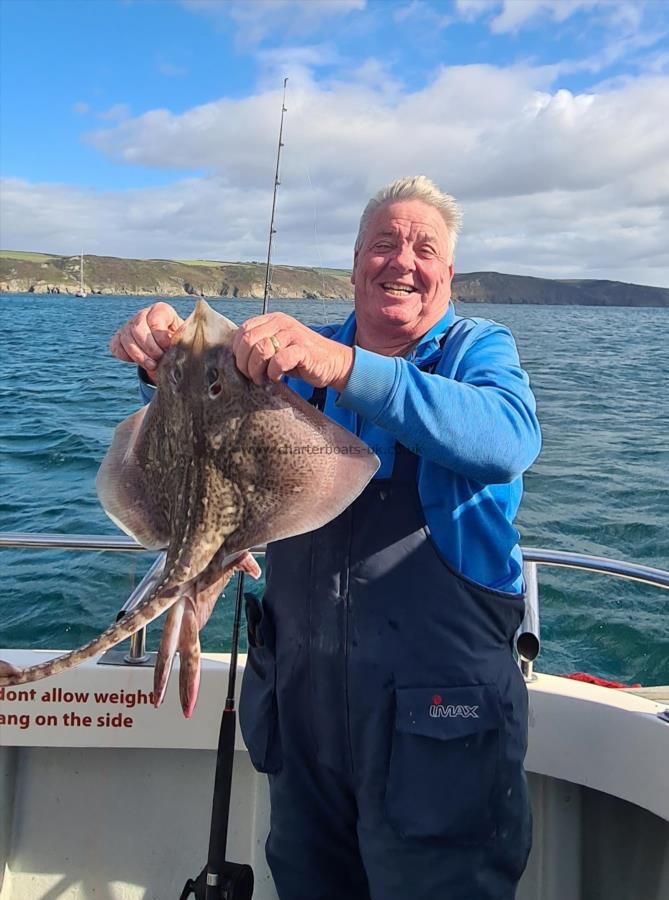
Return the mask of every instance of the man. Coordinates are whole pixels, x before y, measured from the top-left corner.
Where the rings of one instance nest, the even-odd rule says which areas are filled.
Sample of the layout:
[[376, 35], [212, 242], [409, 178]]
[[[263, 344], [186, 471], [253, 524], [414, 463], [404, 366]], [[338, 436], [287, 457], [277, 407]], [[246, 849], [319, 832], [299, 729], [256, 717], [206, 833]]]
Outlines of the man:
[[[272, 809], [267, 857], [282, 900], [512, 900], [529, 851], [531, 822], [522, 763], [526, 747], [527, 693], [512, 653], [512, 637], [523, 616], [522, 564], [514, 522], [522, 491], [521, 476], [541, 447], [534, 400], [509, 331], [493, 322], [456, 316], [449, 300], [459, 216], [455, 202], [424, 177], [405, 178], [381, 190], [363, 212], [354, 257], [355, 312], [343, 325], [314, 331], [281, 312], [250, 318], [239, 328], [234, 347], [238, 368], [255, 382], [287, 376], [289, 385], [359, 436], [379, 454], [382, 467], [360, 497], [340, 517], [317, 531], [269, 545], [263, 611], [250, 619], [250, 645], [240, 710], [241, 727], [255, 767], [269, 774]], [[151, 370], [181, 320], [164, 304], [156, 304], [122, 328], [111, 344], [116, 355]]]

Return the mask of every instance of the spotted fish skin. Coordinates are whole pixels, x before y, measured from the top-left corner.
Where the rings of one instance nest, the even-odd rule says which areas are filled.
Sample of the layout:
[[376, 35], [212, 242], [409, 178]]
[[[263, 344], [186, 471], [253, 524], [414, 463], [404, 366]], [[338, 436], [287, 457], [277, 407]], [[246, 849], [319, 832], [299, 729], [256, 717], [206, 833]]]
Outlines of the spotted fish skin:
[[149, 550], [167, 549], [163, 574], [148, 596], [131, 612], [82, 647], [54, 659], [20, 669], [0, 660], [0, 686], [33, 682], [76, 666], [116, 645], [176, 605], [183, 603], [177, 634], [176, 612], [168, 625], [159, 686], [176, 643], [185, 669], [181, 698], [184, 711], [191, 711], [200, 667], [196, 661], [203, 610], [214, 605], [213, 589], [227, 567], [251, 547], [313, 530], [335, 518], [360, 494], [379, 466], [378, 458], [356, 437], [315, 409], [282, 383], [254, 384], [237, 370], [231, 346], [236, 326], [202, 300], [198, 301], [195, 309], [174, 337], [156, 372], [157, 391], [153, 401], [120, 424], [97, 476], [98, 495], [106, 512], [121, 528]]
[[154, 668], [154, 706], [159, 707], [163, 701], [175, 655], [178, 649], [179, 657], [179, 696], [184, 715], [188, 718], [192, 716], [197, 698], [200, 679], [200, 650], [199, 633], [207, 623], [218, 599], [234, 572], [241, 571], [256, 579], [260, 577], [261, 571], [257, 562], [249, 552], [245, 552], [237, 559], [227, 565], [213, 584], [206, 584], [214, 576], [209, 571], [215, 563], [210, 564], [207, 578], [201, 577], [188, 587], [168, 612]]

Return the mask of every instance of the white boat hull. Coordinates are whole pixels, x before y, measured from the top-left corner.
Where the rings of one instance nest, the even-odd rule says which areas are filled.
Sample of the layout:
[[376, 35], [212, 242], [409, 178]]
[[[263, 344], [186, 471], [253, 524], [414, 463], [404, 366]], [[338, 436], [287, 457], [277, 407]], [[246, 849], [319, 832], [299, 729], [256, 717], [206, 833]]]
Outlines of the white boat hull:
[[[182, 719], [173, 678], [164, 706], [158, 712], [140, 699], [150, 690], [152, 669], [85, 665], [77, 670], [14, 691], [35, 689], [35, 694], [0, 699], [0, 766], [0, 875], [4, 871], [0, 900], [52, 900], [56, 898], [120, 900], [176, 900], [187, 878], [196, 876], [206, 861], [215, 756], [221, 707], [227, 684], [227, 656], [209, 655], [206, 659], [199, 703], [192, 721]], [[527, 762], [535, 819], [534, 848], [518, 894], [520, 900], [666, 900], [669, 896], [669, 724], [659, 717], [667, 705], [643, 697], [549, 676], [539, 676], [531, 686], [530, 746]], [[229, 838], [229, 859], [253, 865], [256, 881], [255, 900], [277, 900], [263, 853], [270, 815], [266, 779], [253, 770], [239, 733], [236, 747]], [[23, 664], [45, 653], [9, 650], [0, 656]]]

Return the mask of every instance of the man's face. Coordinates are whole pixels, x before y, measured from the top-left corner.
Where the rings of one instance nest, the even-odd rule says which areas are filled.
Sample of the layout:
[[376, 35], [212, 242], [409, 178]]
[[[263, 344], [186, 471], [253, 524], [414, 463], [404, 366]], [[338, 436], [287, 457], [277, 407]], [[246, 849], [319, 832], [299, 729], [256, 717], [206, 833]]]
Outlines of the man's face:
[[409, 340], [418, 339], [442, 317], [448, 307], [453, 269], [449, 259], [448, 236], [446, 226], [439, 212], [433, 207], [419, 200], [409, 200], [383, 204], [376, 212], [369, 223], [360, 248], [355, 257], [351, 281], [355, 285], [356, 315], [359, 323], [379, 336], [402, 336]]

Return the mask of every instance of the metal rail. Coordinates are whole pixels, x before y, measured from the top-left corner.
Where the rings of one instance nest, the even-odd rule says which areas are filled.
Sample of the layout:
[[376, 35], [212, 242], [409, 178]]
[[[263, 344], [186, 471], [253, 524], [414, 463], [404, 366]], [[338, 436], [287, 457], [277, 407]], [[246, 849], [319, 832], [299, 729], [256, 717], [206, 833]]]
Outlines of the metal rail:
[[129, 537], [40, 533], [2, 532], [0, 536], [0, 548], [58, 549], [94, 551], [147, 552], [151, 552]]
[[562, 551], [531, 548], [522, 548], [523, 557], [525, 562], [594, 572], [648, 584], [654, 586], [669, 589], [669, 571], [651, 567], [608, 558]]
[[523, 573], [525, 585], [525, 616], [515, 636], [515, 645], [522, 673], [528, 682], [533, 679], [533, 664], [540, 652], [541, 643], [540, 637], [538, 565], [543, 565], [591, 572], [634, 581], [669, 590], [669, 572], [655, 568], [608, 558], [562, 551], [531, 548], [522, 548], [523, 560]]
[[[521, 548], [525, 563], [585, 570], [636, 581], [663, 588], [669, 589], [669, 571], [638, 564], [608, 558], [562, 551], [532, 548]], [[110, 536], [12, 532], [0, 532], [0, 548], [61, 549], [71, 550], [133, 552], [151, 552], [129, 537]], [[255, 555], [264, 555], [266, 548], [264, 544], [250, 550]]]
[[[581, 570], [634, 581], [669, 590], [669, 571], [613, 559], [563, 551], [532, 548], [522, 548], [524, 577], [526, 590], [526, 616], [516, 635], [516, 646], [522, 671], [526, 679], [531, 679], [533, 663], [540, 651], [538, 565]], [[5, 532], [0, 534], [0, 548], [58, 549], [92, 551], [150, 552], [129, 537], [109, 536]], [[135, 607], [150, 589], [151, 580], [156, 577], [158, 566], [157, 560], [138, 587], [124, 605], [120, 615]], [[144, 655], [145, 638], [143, 629], [133, 640], [126, 662], [138, 664]], [[263, 556], [267, 548], [263, 545], [250, 549], [255, 556]]]

